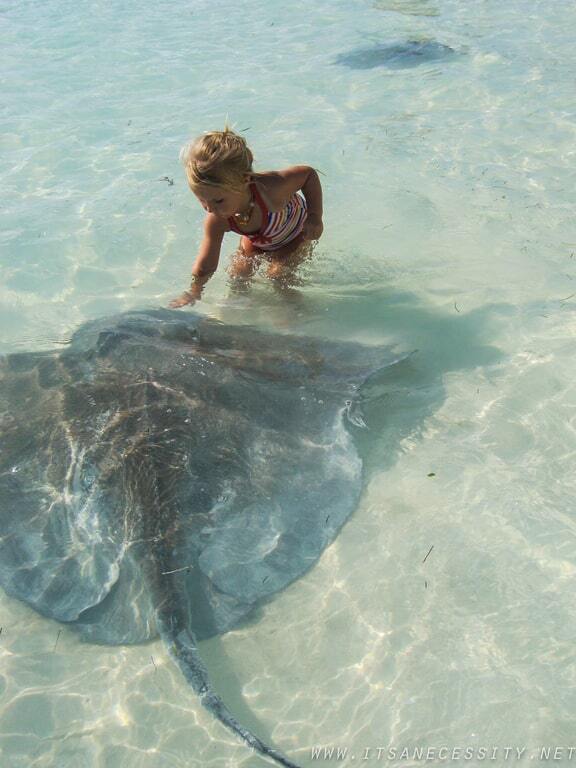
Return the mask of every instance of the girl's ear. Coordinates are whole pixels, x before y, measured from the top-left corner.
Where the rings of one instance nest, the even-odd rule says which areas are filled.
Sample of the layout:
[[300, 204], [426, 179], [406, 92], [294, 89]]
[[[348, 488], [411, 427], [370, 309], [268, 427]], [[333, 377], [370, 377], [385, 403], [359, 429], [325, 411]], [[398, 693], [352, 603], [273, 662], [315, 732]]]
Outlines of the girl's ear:
[[246, 184], [252, 183], [253, 177], [252, 173], [245, 173], [243, 177]]

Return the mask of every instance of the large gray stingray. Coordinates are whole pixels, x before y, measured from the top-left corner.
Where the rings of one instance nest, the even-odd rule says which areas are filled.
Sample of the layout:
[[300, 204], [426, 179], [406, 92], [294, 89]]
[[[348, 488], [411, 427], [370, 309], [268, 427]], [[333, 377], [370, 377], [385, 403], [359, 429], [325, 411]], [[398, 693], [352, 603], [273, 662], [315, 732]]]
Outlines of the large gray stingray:
[[378, 67], [384, 67], [388, 69], [410, 69], [426, 63], [450, 59], [458, 55], [453, 48], [433, 40], [408, 40], [395, 43], [378, 43], [368, 47], [354, 50], [337, 56], [334, 62], [354, 69], [370, 69]]
[[287, 766], [295, 765], [240, 725], [213, 690], [195, 640], [225, 632], [246, 618], [259, 604], [311, 568], [356, 506], [361, 484], [361, 464], [343, 420], [359, 385], [374, 371], [394, 361], [390, 350], [261, 333], [245, 327], [231, 328], [192, 314], [160, 310], [129, 313], [82, 326], [64, 351], [9, 355], [0, 362], [0, 585], [44, 615], [69, 624], [87, 641], [114, 644], [137, 643], [161, 635], [204, 705], [255, 749]]

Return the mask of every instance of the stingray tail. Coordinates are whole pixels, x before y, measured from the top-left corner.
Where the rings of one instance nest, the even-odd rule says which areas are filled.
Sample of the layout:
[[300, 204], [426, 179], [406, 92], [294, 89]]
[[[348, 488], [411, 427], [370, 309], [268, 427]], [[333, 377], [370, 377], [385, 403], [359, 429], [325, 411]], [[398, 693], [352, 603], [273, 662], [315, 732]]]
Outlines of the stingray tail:
[[178, 663], [185, 677], [199, 697], [202, 705], [221, 721], [226, 726], [256, 751], [265, 756], [288, 768], [300, 768], [276, 750], [268, 746], [238, 722], [225, 705], [221, 698], [212, 690], [207, 670], [200, 656], [194, 636], [187, 629], [183, 629], [171, 635], [169, 641], [170, 652]]

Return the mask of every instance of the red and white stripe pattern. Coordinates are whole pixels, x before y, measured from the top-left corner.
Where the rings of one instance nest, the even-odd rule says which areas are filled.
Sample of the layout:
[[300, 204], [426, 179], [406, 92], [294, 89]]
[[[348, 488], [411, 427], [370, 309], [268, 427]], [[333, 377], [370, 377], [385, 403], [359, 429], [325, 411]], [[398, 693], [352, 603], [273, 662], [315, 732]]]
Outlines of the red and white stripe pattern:
[[307, 214], [306, 203], [303, 197], [295, 193], [282, 211], [274, 212], [269, 212], [266, 225], [252, 236], [248, 235], [253, 243], [262, 250], [269, 251], [277, 250], [293, 240], [301, 233]]
[[261, 208], [263, 224], [256, 233], [247, 233], [237, 228], [235, 223], [231, 218], [229, 221], [232, 229], [248, 238], [257, 248], [263, 251], [273, 251], [279, 249], [293, 240], [300, 234], [307, 216], [306, 200], [297, 192], [291, 197], [287, 204], [281, 211], [269, 212], [254, 183], [250, 185], [256, 201]]

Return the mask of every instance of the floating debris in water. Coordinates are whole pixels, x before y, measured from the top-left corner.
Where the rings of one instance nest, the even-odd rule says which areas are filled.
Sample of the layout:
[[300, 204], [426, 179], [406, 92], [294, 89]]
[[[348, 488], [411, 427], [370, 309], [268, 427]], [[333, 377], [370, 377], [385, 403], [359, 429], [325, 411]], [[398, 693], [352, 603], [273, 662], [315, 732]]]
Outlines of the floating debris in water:
[[424, 559], [422, 562], [423, 563], [425, 563], [428, 557], [434, 548], [434, 545], [432, 545], [429, 550]]

